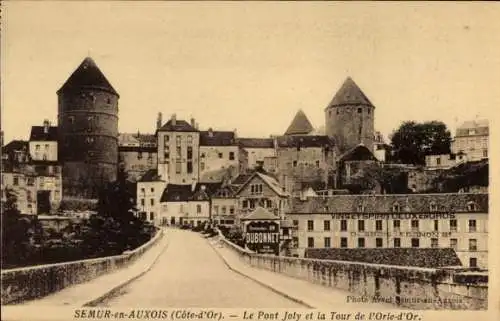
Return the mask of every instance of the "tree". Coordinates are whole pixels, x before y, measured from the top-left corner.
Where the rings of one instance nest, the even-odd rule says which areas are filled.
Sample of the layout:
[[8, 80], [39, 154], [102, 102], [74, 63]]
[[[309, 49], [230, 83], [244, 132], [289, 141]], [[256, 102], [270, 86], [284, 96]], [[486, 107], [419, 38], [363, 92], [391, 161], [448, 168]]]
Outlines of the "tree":
[[351, 177], [350, 184], [346, 187], [354, 194], [359, 194], [365, 191], [370, 191], [380, 187], [382, 193], [399, 194], [410, 192], [408, 188], [407, 174], [399, 168], [394, 168], [383, 166], [377, 163], [372, 163], [364, 166], [364, 167]]
[[421, 123], [417, 123], [412, 121], [409, 121], [404, 123], [392, 134], [391, 141], [394, 153], [394, 160], [406, 164], [425, 165], [425, 156], [435, 154], [450, 154], [451, 134], [444, 123], [439, 121], [433, 121]]

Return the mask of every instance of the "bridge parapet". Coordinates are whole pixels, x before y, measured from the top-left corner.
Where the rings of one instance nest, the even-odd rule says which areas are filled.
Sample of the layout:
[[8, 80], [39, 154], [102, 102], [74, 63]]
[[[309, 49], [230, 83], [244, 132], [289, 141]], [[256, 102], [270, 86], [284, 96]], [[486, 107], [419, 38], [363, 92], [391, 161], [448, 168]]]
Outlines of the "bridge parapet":
[[306, 280], [310, 282], [350, 292], [357, 297], [367, 298], [371, 302], [391, 303], [403, 308], [420, 309], [444, 309], [483, 310], [487, 309], [488, 293], [488, 284], [466, 284], [453, 282], [454, 271], [445, 269], [438, 269], [372, 264], [354, 262], [286, 257], [258, 254], [242, 248], [227, 240], [220, 233], [219, 238], [220, 244], [238, 255], [241, 260], [250, 266], [271, 271]]
[[138, 248], [131, 251], [127, 251], [120, 255], [84, 260], [61, 263], [2, 270], [1, 273], [1, 284], [2, 288], [1, 301], [1, 305], [20, 303], [27, 300], [40, 298], [63, 289], [71, 285], [82, 283], [131, 264], [160, 239], [163, 237], [164, 232], [160, 229], [152, 239]]

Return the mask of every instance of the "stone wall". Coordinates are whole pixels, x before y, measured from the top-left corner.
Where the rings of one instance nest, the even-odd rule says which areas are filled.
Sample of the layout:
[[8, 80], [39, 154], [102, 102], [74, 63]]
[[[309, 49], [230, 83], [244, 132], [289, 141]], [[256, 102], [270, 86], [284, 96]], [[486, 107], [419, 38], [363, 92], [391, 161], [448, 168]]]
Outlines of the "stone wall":
[[150, 241], [138, 248], [132, 251], [125, 252], [121, 255], [116, 256], [62, 263], [12, 269], [2, 270], [1, 275], [1, 285], [2, 289], [1, 300], [1, 304], [14, 304], [29, 300], [43, 297], [47, 295], [61, 290], [69, 286], [85, 282], [117, 269], [124, 267], [132, 263], [138, 258], [159, 240], [163, 237], [163, 230], [159, 230], [155, 236]]
[[358, 295], [389, 302], [401, 307], [413, 309], [451, 309], [474, 310], [487, 310], [488, 285], [452, 283], [453, 272], [444, 270], [424, 268], [407, 267], [351, 262], [283, 257], [257, 254], [241, 248], [225, 239], [221, 235], [220, 242], [222, 246], [230, 249], [239, 256], [242, 261], [251, 266], [306, 280], [312, 283], [347, 291]]

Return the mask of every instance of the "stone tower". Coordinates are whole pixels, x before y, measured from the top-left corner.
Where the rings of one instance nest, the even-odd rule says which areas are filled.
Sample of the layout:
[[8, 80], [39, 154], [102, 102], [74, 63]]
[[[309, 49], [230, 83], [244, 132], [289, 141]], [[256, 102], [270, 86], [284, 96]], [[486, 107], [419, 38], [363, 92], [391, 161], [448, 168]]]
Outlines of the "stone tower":
[[72, 197], [85, 198], [97, 198], [99, 189], [106, 183], [116, 179], [118, 158], [118, 94], [91, 58], [87, 57], [73, 73], [58, 91], [58, 125], [59, 139], [58, 146], [59, 158], [63, 165], [63, 195]]
[[341, 154], [351, 149], [360, 144], [364, 145], [371, 151], [373, 151], [374, 135], [374, 106], [352, 79], [349, 76], [335, 95], [330, 103], [325, 109], [325, 125], [326, 135], [334, 139]]

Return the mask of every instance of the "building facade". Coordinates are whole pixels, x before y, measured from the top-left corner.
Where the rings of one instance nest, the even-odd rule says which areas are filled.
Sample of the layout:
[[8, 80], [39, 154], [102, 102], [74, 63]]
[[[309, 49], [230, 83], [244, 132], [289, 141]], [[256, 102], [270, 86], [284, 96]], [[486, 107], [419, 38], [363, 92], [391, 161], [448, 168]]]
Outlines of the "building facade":
[[99, 190], [104, 184], [115, 180], [117, 173], [118, 151], [118, 105], [119, 95], [106, 78], [91, 58], [87, 57], [73, 73], [58, 91], [58, 134], [59, 138], [58, 147], [59, 158], [63, 165], [63, 189], [65, 195], [83, 198], [96, 198]]
[[453, 248], [465, 267], [488, 268], [488, 194], [415, 194], [397, 195], [340, 195], [327, 198], [310, 198], [306, 200], [293, 199], [290, 210], [287, 214], [287, 219], [292, 221], [297, 230], [293, 236], [296, 252], [300, 257], [307, 248]]
[[477, 121], [469, 121], [464, 123], [456, 129], [456, 134], [451, 144], [451, 152], [454, 154], [465, 154], [469, 161], [475, 161], [488, 158], [489, 142], [489, 122], [486, 120], [479, 120]]
[[51, 126], [49, 121], [45, 120], [42, 126], [32, 126], [30, 135], [29, 146], [29, 151], [32, 160], [37, 161], [58, 161], [58, 136], [57, 127]]
[[199, 153], [200, 157], [199, 163], [200, 181], [207, 182], [211, 173], [226, 169], [231, 170], [231, 175], [238, 176], [240, 164], [239, 153], [239, 147], [235, 139], [235, 133], [232, 131], [215, 131], [209, 127], [209, 131], [200, 131]]
[[206, 186], [194, 183], [191, 185], [186, 185], [168, 184], [161, 197], [161, 221], [166, 221], [171, 225], [186, 225], [197, 226], [210, 221], [210, 198], [206, 191]]
[[132, 181], [136, 181], [150, 170], [157, 170], [157, 163], [158, 157], [157, 153], [156, 138], [154, 135], [144, 134], [128, 134], [124, 133], [119, 135], [119, 163], [124, 169], [128, 176], [128, 180]]
[[149, 169], [137, 182], [137, 201], [136, 207], [137, 207], [139, 216], [144, 220], [150, 222], [155, 225], [161, 225], [167, 223], [165, 219], [160, 216], [161, 210], [161, 205], [160, 203], [161, 197], [166, 186], [166, 182], [162, 180], [158, 174], [156, 169]]
[[264, 163], [264, 159], [267, 157], [275, 157], [276, 153], [274, 144], [274, 140], [271, 138], [238, 138], [237, 141], [240, 148], [244, 150], [246, 161], [245, 167], [249, 170], [252, 170]]

